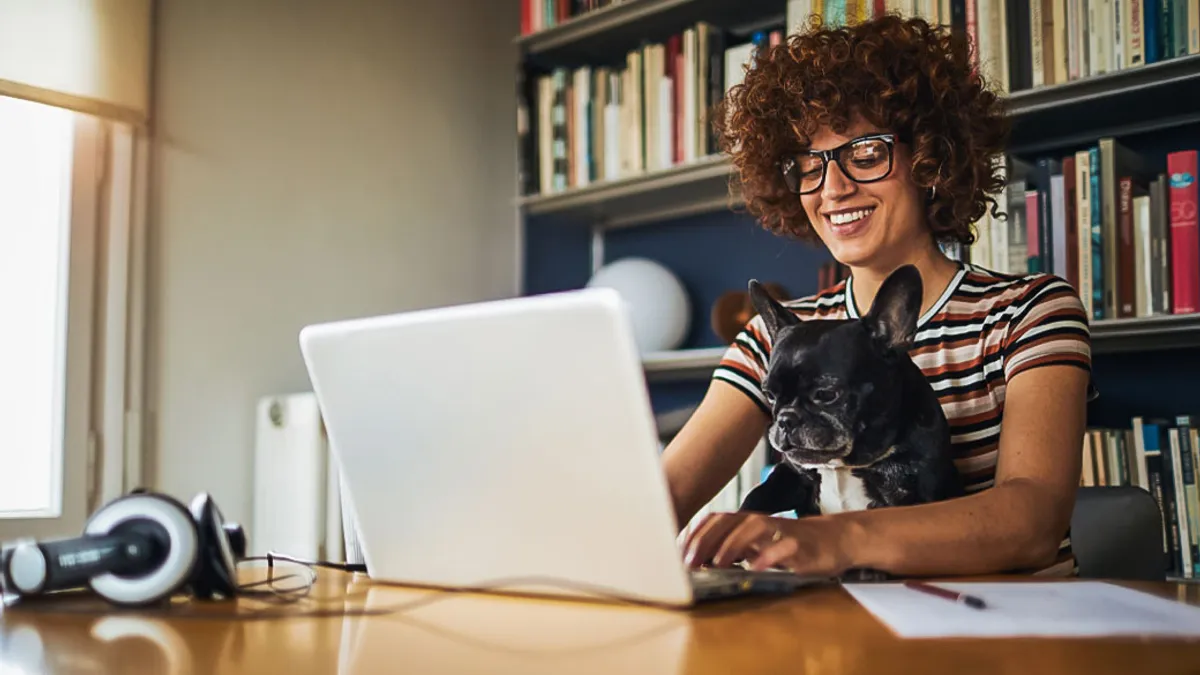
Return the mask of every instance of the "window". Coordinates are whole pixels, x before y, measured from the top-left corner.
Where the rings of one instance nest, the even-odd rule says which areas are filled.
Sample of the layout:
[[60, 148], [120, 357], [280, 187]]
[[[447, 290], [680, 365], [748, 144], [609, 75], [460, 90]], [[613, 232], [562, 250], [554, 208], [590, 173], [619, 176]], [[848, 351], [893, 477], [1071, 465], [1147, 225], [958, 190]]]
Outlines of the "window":
[[7, 329], [0, 333], [0, 368], [5, 385], [0, 391], [0, 427], [7, 430], [5, 442], [0, 448], [0, 466], [6, 467], [6, 489], [0, 492], [0, 514], [57, 514], [62, 510], [59, 477], [62, 460], [61, 424], [63, 389], [62, 384], [67, 275], [69, 263], [69, 206], [73, 116], [70, 112], [3, 98], [0, 108], [0, 200], [6, 212], [0, 223], [0, 308]]
[[97, 239], [96, 232], [101, 165], [100, 122], [94, 118], [24, 100], [0, 97], [0, 366], [0, 463], [5, 477], [0, 492], [0, 539], [28, 536], [46, 537], [76, 534], [82, 528], [87, 508], [89, 422]]

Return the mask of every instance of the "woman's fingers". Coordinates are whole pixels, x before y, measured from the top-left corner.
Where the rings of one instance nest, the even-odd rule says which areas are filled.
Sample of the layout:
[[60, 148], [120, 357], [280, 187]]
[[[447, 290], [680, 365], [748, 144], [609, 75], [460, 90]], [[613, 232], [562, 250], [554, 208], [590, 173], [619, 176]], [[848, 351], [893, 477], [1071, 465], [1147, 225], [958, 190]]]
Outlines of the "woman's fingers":
[[799, 541], [795, 537], [785, 536], [761, 550], [758, 555], [751, 559], [750, 564], [752, 570], [765, 570], [777, 567], [782, 567], [791, 571], [799, 571], [799, 567], [804, 565], [805, 561], [799, 559], [800, 547]]
[[763, 548], [771, 544], [773, 533], [777, 531], [766, 518], [757, 515], [744, 518], [742, 522], [725, 536], [713, 557], [713, 565], [717, 567], [723, 567], [731, 565], [736, 561], [749, 558]]
[[698, 524], [695, 530], [690, 536], [685, 547], [685, 561], [688, 566], [695, 567], [708, 563], [726, 537], [744, 518], [744, 514], [732, 513], [718, 513], [709, 515]]

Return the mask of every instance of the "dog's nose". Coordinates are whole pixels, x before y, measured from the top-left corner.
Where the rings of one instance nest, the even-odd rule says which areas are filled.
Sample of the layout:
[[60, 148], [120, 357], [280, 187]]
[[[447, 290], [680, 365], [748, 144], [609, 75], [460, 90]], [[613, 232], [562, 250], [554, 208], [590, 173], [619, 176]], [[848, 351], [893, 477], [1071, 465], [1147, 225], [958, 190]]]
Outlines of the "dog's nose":
[[799, 418], [794, 412], [788, 411], [781, 411], [778, 415], [776, 421], [777, 425], [783, 432], [790, 433], [798, 427], [800, 422]]

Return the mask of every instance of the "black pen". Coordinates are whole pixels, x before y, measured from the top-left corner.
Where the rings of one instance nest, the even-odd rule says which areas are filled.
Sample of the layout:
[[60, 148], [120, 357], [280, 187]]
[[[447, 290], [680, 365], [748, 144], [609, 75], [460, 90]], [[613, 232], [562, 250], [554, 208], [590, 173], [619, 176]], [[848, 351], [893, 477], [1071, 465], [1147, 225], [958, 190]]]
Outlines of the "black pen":
[[979, 597], [946, 589], [916, 581], [905, 581], [904, 586], [911, 589], [929, 594], [946, 599], [964, 604], [969, 607], [976, 609], [986, 609], [986, 603]]

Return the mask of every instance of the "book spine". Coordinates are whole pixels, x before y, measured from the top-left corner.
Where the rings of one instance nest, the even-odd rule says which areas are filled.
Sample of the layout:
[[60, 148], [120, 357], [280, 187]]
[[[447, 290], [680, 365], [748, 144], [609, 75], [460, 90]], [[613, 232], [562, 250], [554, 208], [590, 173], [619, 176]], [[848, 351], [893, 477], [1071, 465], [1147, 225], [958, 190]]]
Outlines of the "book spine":
[[1043, 5], [1042, 0], [1029, 0], [1029, 23], [1028, 27], [1030, 36], [1031, 82], [1032, 87], [1039, 87], [1047, 84], [1045, 77], [1043, 34]]
[[1066, 250], [1065, 261], [1065, 272], [1067, 280], [1078, 292], [1080, 288], [1079, 281], [1079, 262], [1078, 229], [1076, 219], [1077, 198], [1076, 189], [1077, 172], [1075, 156], [1069, 155], [1063, 158], [1062, 168], [1063, 176], [1063, 199], [1065, 227], [1064, 246]]
[[1163, 512], [1167, 522], [1170, 548], [1170, 562], [1169, 573], [1176, 575], [1183, 575], [1182, 559], [1183, 554], [1180, 548], [1180, 525], [1177, 515], [1177, 497], [1174, 478], [1177, 466], [1173, 461], [1173, 448], [1177, 446], [1178, 440], [1177, 429], [1167, 428], [1161, 456], [1162, 464], [1162, 483], [1165, 508]]
[[1164, 60], [1174, 57], [1173, 53], [1175, 41], [1174, 32], [1174, 24], [1172, 16], [1173, 10], [1173, 0], [1156, 0], [1159, 10], [1157, 19], [1159, 27], [1158, 36], [1159, 60]]
[[[1038, 182], [1036, 186], [1037, 197], [1035, 204], [1038, 211], [1038, 225], [1040, 268], [1042, 272], [1062, 275], [1062, 270], [1054, 268], [1054, 255], [1055, 247], [1050, 192], [1052, 182], [1055, 169], [1050, 159], [1043, 157], [1038, 160], [1036, 168]], [[1048, 70], [1051, 65], [1047, 64]]]
[[1119, 245], [1117, 255], [1118, 268], [1117, 273], [1117, 298], [1118, 316], [1126, 318], [1135, 316], [1136, 290], [1136, 275], [1135, 262], [1132, 193], [1133, 186], [1131, 177], [1124, 176], [1119, 179], [1118, 211], [1117, 215]]
[[1177, 525], [1177, 543], [1180, 554], [1177, 571], [1180, 576], [1191, 579], [1194, 575], [1194, 564], [1191, 546], [1191, 538], [1187, 508], [1187, 495], [1184, 483], [1184, 469], [1183, 458], [1189, 456], [1186, 448], [1187, 438], [1186, 428], [1176, 426], [1170, 430], [1171, 437], [1170, 447], [1172, 486], [1174, 494], [1174, 515]]
[[1108, 30], [1112, 36], [1112, 40], [1109, 44], [1109, 71], [1117, 71], [1124, 67], [1124, 42], [1126, 38], [1124, 34], [1124, 19], [1122, 10], [1124, 0], [1104, 0], [1111, 3], [1109, 10], [1109, 21]]
[[1104, 317], [1111, 318], [1119, 316], [1118, 290], [1119, 280], [1119, 255], [1118, 210], [1117, 206], [1119, 186], [1116, 176], [1117, 166], [1117, 157], [1116, 144], [1114, 138], [1102, 138], [1099, 142], [1100, 168], [1101, 181], [1098, 190], [1102, 228], [1101, 241], [1103, 246], [1102, 257], [1104, 264]]
[[1101, 166], [1099, 148], [1094, 146], [1088, 150], [1089, 160], [1089, 178], [1090, 182], [1089, 193], [1089, 206], [1091, 242], [1092, 286], [1092, 318], [1097, 320], [1105, 318], [1105, 292], [1106, 274], [1102, 232], [1103, 226], [1101, 200]]
[[1189, 30], [1187, 13], [1189, 0], [1171, 0], [1172, 10], [1172, 25], [1173, 46], [1172, 57], [1184, 56], [1188, 54], [1189, 39], [1188, 34]]
[[558, 68], [553, 71], [553, 96], [552, 115], [553, 151], [553, 179], [552, 190], [559, 191], [567, 189], [568, 185], [569, 167], [568, 146], [569, 140], [567, 128], [569, 122], [567, 114], [568, 107], [566, 73], [565, 69]]
[[1174, 313], [1179, 314], [1200, 311], [1200, 224], [1197, 220], [1197, 150], [1172, 152], [1167, 156], [1169, 213], [1171, 239], [1173, 280], [1172, 293]]
[[1065, 196], [1065, 176], [1061, 173], [1051, 174], [1049, 193], [1045, 195], [1043, 211], [1047, 216], [1051, 224], [1049, 231], [1049, 240], [1052, 253], [1048, 258], [1048, 271], [1065, 279], [1069, 277], [1067, 270], [1067, 256], [1072, 247], [1068, 243], [1065, 215], [1066, 211]]
[[1077, 151], [1075, 158], [1077, 179], [1075, 188], [1077, 196], [1076, 205], [1076, 216], [1078, 244], [1079, 295], [1088, 317], [1094, 317], [1095, 307], [1093, 301], [1094, 296], [1093, 281], [1094, 277], [1092, 249], [1091, 206], [1090, 154], [1087, 150]]
[[1167, 506], [1165, 499], [1163, 485], [1163, 468], [1161, 442], [1161, 432], [1158, 424], [1151, 422], [1145, 422], [1141, 425], [1145, 450], [1145, 461], [1148, 490], [1157, 503], [1159, 511], [1162, 516], [1162, 530], [1163, 552], [1168, 558], [1171, 554], [1170, 535], [1170, 529], [1166, 518]]
[[1150, 197], [1144, 194], [1133, 198], [1135, 270], [1135, 316], [1146, 317], [1153, 315], [1153, 260], [1152, 233], [1150, 225]]
[[1187, 521], [1187, 537], [1182, 543], [1189, 551], [1190, 564], [1183, 570], [1185, 577], [1196, 577], [1196, 571], [1200, 566], [1200, 548], [1198, 538], [1197, 488], [1195, 470], [1193, 462], [1193, 445], [1194, 432], [1190, 416], [1178, 416], [1177, 421], [1179, 440], [1179, 477], [1178, 482], [1181, 487], [1180, 517]]
[[1161, 28], [1159, 18], [1159, 10], [1160, 4], [1159, 0], [1141, 0], [1143, 9], [1142, 16], [1143, 44], [1143, 62], [1147, 64], [1159, 62], [1161, 50], [1159, 36]]
[[1145, 48], [1144, 13], [1144, 0], [1127, 0], [1125, 13], [1126, 19], [1126, 53], [1125, 67], [1133, 67], [1143, 65]]
[[1026, 269], [1031, 274], [1045, 271], [1043, 265], [1043, 256], [1040, 249], [1041, 235], [1039, 193], [1035, 190], [1025, 191], [1024, 200], [1026, 231]]
[[1200, 0], [1188, 0], [1187, 14], [1188, 18], [1188, 54], [1200, 54]]
[[1067, 64], [1068, 60], [1066, 6], [1066, 0], [1047, 0], [1049, 9], [1045, 11], [1046, 21], [1043, 31], [1053, 37], [1047, 42], [1050, 59], [1047, 70], [1048, 77], [1052, 76], [1053, 84], [1060, 84], [1067, 81]]

